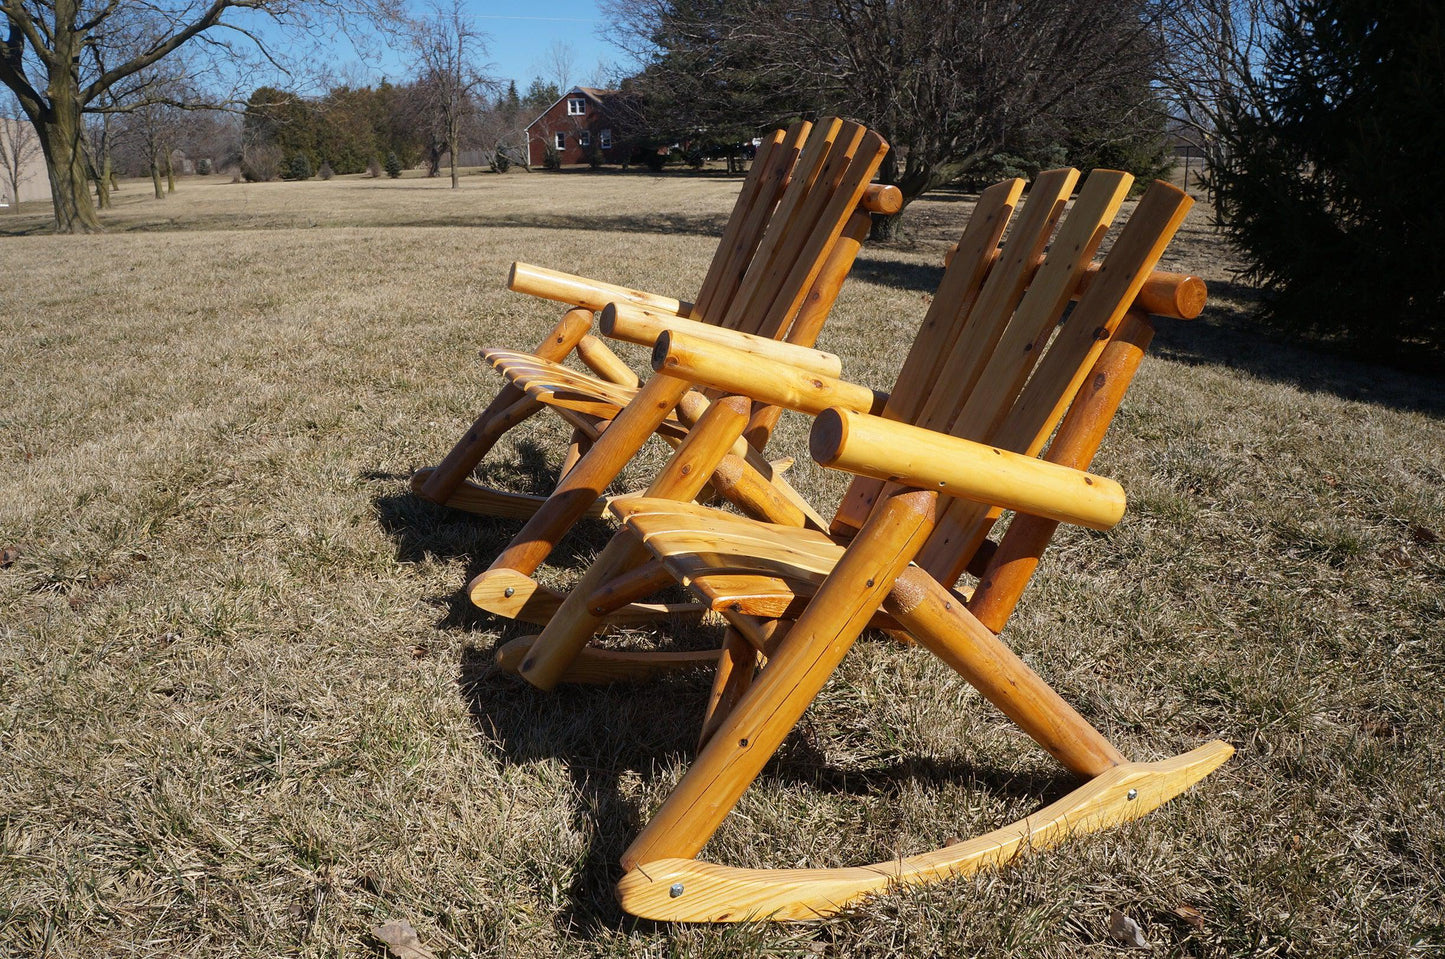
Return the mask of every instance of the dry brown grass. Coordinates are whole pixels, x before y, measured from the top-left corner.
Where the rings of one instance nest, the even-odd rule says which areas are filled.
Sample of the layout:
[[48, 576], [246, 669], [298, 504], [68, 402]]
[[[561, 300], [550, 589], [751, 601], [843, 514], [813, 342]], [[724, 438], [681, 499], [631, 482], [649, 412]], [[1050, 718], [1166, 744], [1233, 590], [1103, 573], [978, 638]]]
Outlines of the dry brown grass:
[[[1218, 735], [1239, 747], [1237, 759], [1199, 789], [1145, 820], [985, 876], [875, 900], [849, 916], [810, 926], [677, 927], [627, 921], [609, 896], [619, 850], [688, 762], [704, 679], [541, 696], [489, 672], [490, 650], [520, 630], [470, 611], [459, 588], [517, 526], [454, 515], [410, 498], [404, 477], [440, 456], [496, 384], [474, 359], [480, 345], [533, 343], [559, 311], [502, 291], [505, 267], [514, 257], [684, 295], [696, 287], [736, 180], [573, 174], [467, 178], [458, 193], [421, 180], [242, 185], [188, 181], [164, 203], [129, 184], [106, 237], [48, 237], [39, 215], [0, 218], [1, 243], [0, 364], [0, 546], [20, 549], [0, 587], [0, 955], [374, 955], [369, 927], [404, 916], [441, 955], [1091, 955], [1109, 952], [1108, 911], [1123, 909], [1163, 955], [1425, 955], [1445, 947], [1440, 907], [1445, 829], [1445, 636], [1445, 438], [1439, 384], [1262, 340], [1242, 323], [1248, 301], [1200, 213], [1192, 216], [1171, 261], [1212, 281], [1217, 308], [1195, 325], [1167, 324], [1097, 465], [1131, 491], [1131, 513], [1112, 534], [1062, 534], [1005, 637], [1128, 753], [1155, 758]], [[918, 650], [864, 641], [708, 852], [735, 864], [850, 864], [933, 846], [1008, 820], [1070, 784], [963, 683]], [[945, 196], [918, 204], [911, 246], [866, 251], [824, 338], [856, 379], [889, 383], [969, 204]], [[563, 431], [539, 420], [491, 468], [491, 478], [527, 487], [556, 465]], [[833, 502], [843, 479], [800, 462], [796, 480], [818, 502]], [[551, 574], [563, 579], [605, 536], [585, 528]], [[775, 448], [801, 451], [805, 424], [788, 419]]]

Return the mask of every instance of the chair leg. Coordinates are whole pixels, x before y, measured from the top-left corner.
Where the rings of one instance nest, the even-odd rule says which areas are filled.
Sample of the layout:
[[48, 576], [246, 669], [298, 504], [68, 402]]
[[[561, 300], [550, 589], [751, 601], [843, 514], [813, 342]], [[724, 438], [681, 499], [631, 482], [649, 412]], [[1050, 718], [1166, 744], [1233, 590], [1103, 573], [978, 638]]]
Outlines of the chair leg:
[[700, 752], [704, 748], [752, 683], [760, 657], [756, 648], [736, 629], [730, 627], [725, 634], [724, 645], [718, 656], [714, 682], [705, 713], [697, 747]]
[[[550, 691], [605, 620], [605, 615], [594, 614], [589, 607], [593, 594], [617, 575], [646, 561], [648, 553], [632, 532], [623, 530], [613, 537], [541, 633], [520, 666], [519, 675], [538, 688]], [[690, 501], [707, 481], [712, 468], [738, 438], [747, 422], [747, 401], [739, 396], [716, 402], [690, 432], [648, 490], [647, 495]], [[626, 411], [599, 437], [594, 453], [617, 429]], [[588, 457], [573, 472], [581, 472]]]
[[621, 857], [626, 870], [658, 859], [695, 856], [763, 768], [853, 644], [932, 529], [936, 492], [905, 491], [895, 495], [876, 512], [771, 657], [768, 663], [656, 814]]
[[[439, 465], [427, 475], [416, 492], [427, 499], [444, 506], [503, 433], [543, 407], [509, 383], [503, 388]], [[560, 363], [588, 332], [592, 323], [592, 314], [589, 310], [578, 308], [567, 312], [534, 352], [539, 358]]]
[[915, 567], [905, 573], [883, 606], [922, 645], [955, 669], [1041, 746], [1073, 772], [1091, 778], [1128, 760], [1039, 676], [929, 575]]
[[685, 380], [656, 373], [625, 409], [621, 411], [522, 529], [491, 565], [490, 569], [510, 569], [529, 575], [541, 565], [567, 530], [584, 515], [618, 473], [662, 423], [689, 385]]

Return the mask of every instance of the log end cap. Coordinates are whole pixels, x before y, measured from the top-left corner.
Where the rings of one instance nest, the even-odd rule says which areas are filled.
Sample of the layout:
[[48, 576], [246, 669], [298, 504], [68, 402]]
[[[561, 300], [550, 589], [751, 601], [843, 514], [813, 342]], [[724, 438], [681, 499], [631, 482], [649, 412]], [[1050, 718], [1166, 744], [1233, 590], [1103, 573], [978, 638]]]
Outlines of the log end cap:
[[826, 467], [834, 464], [838, 459], [847, 439], [848, 426], [845, 411], [837, 407], [829, 407], [816, 416], [810, 431], [809, 442], [810, 453], [816, 462]]

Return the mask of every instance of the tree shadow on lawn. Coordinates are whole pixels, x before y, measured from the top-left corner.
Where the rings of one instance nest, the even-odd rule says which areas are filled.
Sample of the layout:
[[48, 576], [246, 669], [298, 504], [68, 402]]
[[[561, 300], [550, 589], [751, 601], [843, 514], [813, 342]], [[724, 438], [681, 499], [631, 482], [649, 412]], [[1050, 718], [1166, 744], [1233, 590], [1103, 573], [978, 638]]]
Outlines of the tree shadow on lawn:
[[[664, 926], [625, 916], [615, 899], [614, 885], [623, 876], [619, 857], [644, 824], [644, 811], [622, 792], [622, 778], [653, 777], [658, 769], [692, 759], [711, 680], [708, 669], [674, 675], [647, 685], [565, 686], [548, 695], [495, 668], [491, 650], [470, 649], [464, 653], [457, 683], [475, 725], [506, 764], [522, 766], [553, 759], [564, 762], [578, 796], [573, 824], [577, 832], [592, 838], [567, 890], [567, 905], [555, 921], [559, 932], [578, 941], [590, 941], [599, 931], [630, 922], [645, 930]], [[908, 785], [962, 782], [998, 796], [1044, 804], [1061, 797], [1077, 785], [1068, 775], [1022, 774], [959, 760], [907, 758], [868, 768], [842, 768], [829, 762], [803, 723], [794, 730], [760, 776], [760, 781], [805, 784], [826, 795], [893, 795]], [[720, 629], [688, 639], [720, 641]], [[880, 634], [867, 634], [863, 641], [892, 642]]]
[[[728, 215], [719, 215], [666, 212], [647, 214], [586, 214], [574, 215], [527, 213], [429, 213], [424, 210], [412, 216], [384, 214], [384, 224], [368, 220], [364, 212], [356, 215], [338, 214], [320, 220], [304, 213], [290, 214], [281, 211], [261, 215], [219, 212], [188, 216], [148, 217], [143, 214], [105, 220], [106, 232], [112, 235], [135, 233], [295, 230], [301, 229], [486, 228], [561, 230], [631, 234], [688, 235], [719, 237]], [[0, 218], [0, 238], [56, 234], [53, 221], [33, 219], [26, 223], [9, 223]]]
[[1295, 342], [1249, 328], [1258, 293], [1245, 284], [1216, 281], [1209, 284], [1212, 303], [1200, 319], [1189, 321], [1156, 319], [1157, 334], [1151, 351], [1157, 355], [1183, 364], [1225, 367], [1271, 383], [1287, 384], [1308, 392], [1329, 393], [1346, 400], [1422, 413], [1435, 417], [1445, 416], [1445, 390], [1441, 390], [1439, 377], [1355, 359], [1324, 347]]

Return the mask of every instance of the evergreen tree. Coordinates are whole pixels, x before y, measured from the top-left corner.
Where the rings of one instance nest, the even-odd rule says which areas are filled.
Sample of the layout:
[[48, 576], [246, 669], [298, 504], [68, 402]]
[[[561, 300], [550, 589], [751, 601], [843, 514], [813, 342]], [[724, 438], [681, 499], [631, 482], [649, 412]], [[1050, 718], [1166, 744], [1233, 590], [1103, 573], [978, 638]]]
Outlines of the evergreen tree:
[[1445, 115], [1439, 100], [1445, 85], [1445, 7], [1426, 0], [1381, 4], [1364, 0], [1304, 0], [1286, 10], [1268, 57], [1260, 108], [1232, 102], [1219, 131], [1227, 159], [1210, 173], [1224, 227], [1251, 260], [1251, 274], [1269, 287], [1267, 318], [1281, 328], [1334, 338], [1371, 353], [1410, 351], [1420, 360], [1423, 346], [1437, 363], [1445, 346], [1445, 221], [1418, 193], [1445, 156]]

